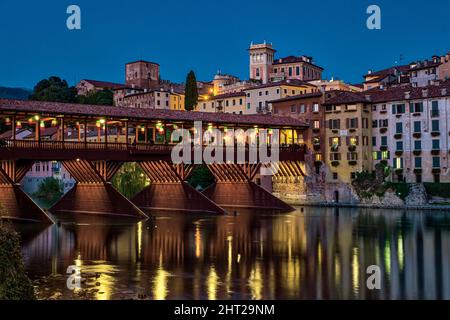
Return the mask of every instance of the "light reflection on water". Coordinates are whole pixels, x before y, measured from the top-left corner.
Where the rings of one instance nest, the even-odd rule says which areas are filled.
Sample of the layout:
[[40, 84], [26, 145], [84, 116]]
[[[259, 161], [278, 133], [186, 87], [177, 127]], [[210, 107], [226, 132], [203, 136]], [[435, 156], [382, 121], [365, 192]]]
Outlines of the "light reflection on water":
[[[59, 291], [61, 298], [77, 298], [66, 286], [66, 270], [69, 265], [80, 265], [83, 272], [101, 275], [83, 284], [93, 294], [88, 298], [101, 299], [146, 298], [153, 299], [411, 299], [450, 299], [450, 215], [436, 212], [409, 212], [389, 210], [314, 208], [308, 207], [289, 214], [242, 212], [237, 216], [196, 216], [172, 213], [157, 215], [153, 221], [139, 222], [108, 220], [91, 217], [78, 217], [76, 222], [65, 219], [61, 224], [38, 230], [28, 225], [17, 226], [23, 237], [23, 251], [28, 272], [32, 278], [38, 280], [39, 297], [47, 299]], [[381, 290], [370, 291], [366, 287], [366, 268], [373, 264], [379, 265], [382, 271]]]

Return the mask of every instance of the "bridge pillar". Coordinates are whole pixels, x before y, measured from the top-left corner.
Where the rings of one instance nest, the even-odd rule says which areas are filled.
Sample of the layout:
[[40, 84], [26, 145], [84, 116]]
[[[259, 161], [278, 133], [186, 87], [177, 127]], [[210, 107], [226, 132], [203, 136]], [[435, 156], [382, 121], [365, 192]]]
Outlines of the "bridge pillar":
[[193, 165], [173, 164], [161, 160], [159, 161], [146, 161], [138, 162], [151, 181], [150, 185], [135, 196], [132, 200], [138, 207], [148, 210], [163, 210], [206, 213], [225, 214], [225, 210], [217, 205], [204, 195], [185, 182], [192, 171], [194, 167]]
[[76, 159], [78, 160], [64, 160], [60, 162], [76, 181], [75, 186], [64, 195], [49, 211], [55, 215], [63, 213], [86, 214], [90, 214], [110, 216], [118, 216], [138, 218], [147, 218], [147, 215], [114, 188], [110, 182], [112, 178], [122, 165], [120, 161], [91, 161]]
[[276, 197], [252, 181], [255, 177], [261, 168], [261, 164], [220, 164], [214, 163], [207, 166], [215, 177], [216, 181], [213, 185], [204, 190], [204, 194], [213, 201], [222, 207], [237, 207], [259, 209], [266, 209], [279, 210], [285, 212], [296, 210], [294, 208]]
[[0, 164], [0, 219], [19, 221], [39, 222], [44, 223], [54, 223], [51, 219], [21, 188], [19, 184], [33, 164], [33, 161], [11, 160], [10, 161], [2, 160]]

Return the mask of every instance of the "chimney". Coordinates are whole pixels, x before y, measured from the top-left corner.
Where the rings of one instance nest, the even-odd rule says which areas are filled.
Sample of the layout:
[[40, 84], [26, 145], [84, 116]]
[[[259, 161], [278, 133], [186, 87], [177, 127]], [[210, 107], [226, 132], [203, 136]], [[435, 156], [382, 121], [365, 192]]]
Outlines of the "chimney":
[[411, 92], [407, 91], [405, 93], [405, 99], [410, 99], [410, 93]]
[[368, 72], [367, 72], [369, 75], [372, 74], [372, 70], [370, 70], [372, 69], [368, 70]]
[[365, 100], [367, 101], [371, 101], [371, 96], [369, 95], [365, 95]]
[[447, 88], [442, 88], [441, 90], [441, 94], [442, 96], [446, 96], [447, 94]]
[[428, 97], [428, 89], [423, 89], [422, 91], [422, 95], [424, 98]]

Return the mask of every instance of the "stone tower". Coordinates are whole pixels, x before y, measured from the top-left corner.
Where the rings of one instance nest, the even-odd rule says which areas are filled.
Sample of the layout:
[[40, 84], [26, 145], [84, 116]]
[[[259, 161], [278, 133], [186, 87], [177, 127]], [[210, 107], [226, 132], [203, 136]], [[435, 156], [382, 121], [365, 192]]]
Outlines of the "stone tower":
[[270, 78], [271, 67], [274, 60], [274, 54], [276, 50], [274, 50], [271, 44], [266, 44], [265, 42], [262, 44], [251, 44], [249, 49], [249, 62], [250, 70], [249, 78], [252, 79], [261, 80], [263, 84], [267, 83]]
[[151, 62], [139, 60], [134, 62], [127, 63], [125, 68], [126, 80], [126, 86], [137, 87], [147, 89], [154, 88], [158, 86], [159, 82], [159, 64]]

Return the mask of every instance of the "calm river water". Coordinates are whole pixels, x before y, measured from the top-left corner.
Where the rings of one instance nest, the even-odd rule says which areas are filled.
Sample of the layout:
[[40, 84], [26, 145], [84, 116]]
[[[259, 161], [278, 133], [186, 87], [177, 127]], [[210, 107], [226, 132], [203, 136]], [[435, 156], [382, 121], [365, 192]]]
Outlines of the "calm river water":
[[[166, 213], [144, 222], [109, 220], [91, 217], [65, 218], [58, 224], [46, 228], [27, 225], [16, 226], [22, 235], [23, 252], [28, 273], [35, 283], [39, 298], [70, 299], [450, 299], [450, 213], [387, 210], [319, 208], [307, 207], [288, 214], [279, 214], [267, 212], [239, 212], [237, 216], [209, 216]], [[67, 269], [70, 265], [79, 266], [86, 280], [81, 282], [82, 290], [71, 291], [66, 287]], [[368, 290], [366, 286], [366, 267], [376, 264], [382, 269], [381, 290]]]

